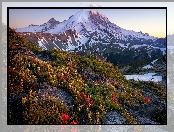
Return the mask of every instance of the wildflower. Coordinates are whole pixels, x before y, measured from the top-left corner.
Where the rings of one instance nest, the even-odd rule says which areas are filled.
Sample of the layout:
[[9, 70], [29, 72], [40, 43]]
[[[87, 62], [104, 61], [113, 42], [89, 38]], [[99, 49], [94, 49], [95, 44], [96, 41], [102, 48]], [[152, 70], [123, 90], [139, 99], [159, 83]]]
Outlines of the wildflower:
[[12, 69], [14, 68], [10, 67], [9, 70], [11, 72], [14, 70]]
[[83, 92], [80, 93], [83, 95], [85, 95], [85, 93]]
[[73, 71], [74, 70], [71, 66], [70, 69], [70, 71]]
[[91, 99], [89, 103], [91, 106], [92, 102]]
[[86, 94], [83, 92], [81, 92], [82, 97], [85, 98], [86, 98]]
[[114, 102], [118, 104], [118, 100], [115, 94], [111, 96], [113, 97], [111, 98]]
[[67, 80], [69, 77], [68, 73], [65, 77]]
[[87, 98], [85, 99], [87, 103], [91, 104], [93, 102], [89, 99], [91, 98]]
[[34, 63], [38, 62], [34, 59], [33, 62]]
[[73, 121], [69, 124], [79, 124], [75, 121]]
[[98, 80], [97, 80], [94, 82], [98, 84]]
[[149, 103], [152, 101], [147, 97], [144, 97], [146, 102]]
[[65, 122], [67, 122], [70, 118], [68, 114], [63, 114], [62, 116], [62, 120]]
[[116, 94], [112, 95], [112, 99], [116, 99], [116, 95], [114, 95]]

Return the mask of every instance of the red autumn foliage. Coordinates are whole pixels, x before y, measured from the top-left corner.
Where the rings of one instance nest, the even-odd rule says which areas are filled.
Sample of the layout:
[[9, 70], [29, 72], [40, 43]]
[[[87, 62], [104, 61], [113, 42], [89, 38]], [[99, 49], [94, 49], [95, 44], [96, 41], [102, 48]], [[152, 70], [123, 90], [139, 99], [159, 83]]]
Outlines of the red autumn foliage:
[[90, 102], [90, 98], [86, 98], [86, 102], [89, 103]]
[[14, 68], [10, 67], [9, 70], [11, 72], [14, 70], [12, 69]]
[[118, 100], [115, 94], [113, 94], [111, 98], [115, 103], [118, 103]]
[[71, 66], [70, 69], [70, 71], [73, 71], [74, 70]]
[[81, 92], [82, 97], [85, 98], [86, 98], [86, 94], [83, 92]]
[[152, 101], [147, 97], [144, 97], [146, 102], [149, 103]]
[[81, 95], [85, 95], [85, 93], [83, 92], [81, 92]]
[[87, 95], [83, 92], [81, 92], [81, 95], [85, 100], [88, 104], [92, 104], [92, 102], [90, 98], [86, 96]]
[[75, 121], [73, 121], [69, 124], [79, 124]]
[[34, 59], [33, 62], [34, 63], [38, 62]]
[[65, 77], [65, 79], [68, 79], [69, 78], [69, 74], [68, 73]]
[[116, 94], [112, 95], [112, 99], [116, 99], [116, 95], [114, 95]]
[[86, 98], [86, 102], [89, 104], [92, 104], [92, 102], [90, 98]]
[[92, 104], [92, 101], [90, 100], [89, 104]]
[[68, 114], [63, 114], [62, 116], [62, 120], [65, 122], [67, 122], [70, 118]]
[[85, 100], [88, 104], [92, 104], [92, 102], [90, 98], [86, 96], [87, 95], [83, 92], [81, 92], [81, 95]]

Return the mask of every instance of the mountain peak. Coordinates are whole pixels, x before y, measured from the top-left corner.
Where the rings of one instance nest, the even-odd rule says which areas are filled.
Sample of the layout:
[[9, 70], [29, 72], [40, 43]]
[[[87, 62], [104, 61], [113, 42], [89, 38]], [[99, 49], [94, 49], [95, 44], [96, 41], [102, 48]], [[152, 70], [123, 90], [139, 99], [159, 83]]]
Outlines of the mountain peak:
[[52, 23], [57, 21], [53, 18], [52, 18], [46, 23]]
[[80, 10], [75, 14], [82, 14], [83, 16], [83, 13], [90, 12], [85, 9], [82, 9]]

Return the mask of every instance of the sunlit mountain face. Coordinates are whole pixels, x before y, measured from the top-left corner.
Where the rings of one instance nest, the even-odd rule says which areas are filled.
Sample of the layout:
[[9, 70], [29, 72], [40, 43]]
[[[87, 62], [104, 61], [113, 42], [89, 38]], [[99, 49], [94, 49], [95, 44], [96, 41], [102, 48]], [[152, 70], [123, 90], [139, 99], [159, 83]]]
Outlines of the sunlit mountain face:
[[[34, 25], [32, 24], [25, 28], [20, 28], [16, 30], [19, 33], [24, 36], [30, 41], [41, 47], [42, 49], [47, 50], [53, 48], [60, 49], [66, 51], [76, 52], [86, 54], [93, 54], [96, 52], [102, 57], [108, 57], [111, 51], [113, 51], [118, 53], [123, 52], [131, 52], [136, 59], [136, 60], [144, 58], [148, 58], [154, 56], [158, 56], [166, 54], [166, 38], [159, 38], [151, 36], [150, 37], [148, 33], [136, 32], [132, 30], [127, 30], [120, 27], [110, 21], [105, 15], [98, 11], [92, 10], [88, 11], [84, 9], [79, 11], [74, 15], [70, 16], [68, 20], [64, 20], [62, 23], [52, 18], [47, 22], [41, 25]], [[145, 53], [147, 54], [140, 55], [140, 53]]]

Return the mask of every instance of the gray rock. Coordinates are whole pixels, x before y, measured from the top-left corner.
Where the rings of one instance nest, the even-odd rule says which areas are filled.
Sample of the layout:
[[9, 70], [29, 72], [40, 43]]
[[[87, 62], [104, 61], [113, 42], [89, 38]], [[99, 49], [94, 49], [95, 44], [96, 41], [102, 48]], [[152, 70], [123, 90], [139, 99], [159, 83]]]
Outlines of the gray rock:
[[46, 84], [43, 84], [39, 90], [38, 89], [38, 94], [41, 99], [43, 99], [44, 95], [47, 97], [50, 96], [57, 99], [59, 101], [63, 101], [67, 106], [71, 106], [73, 105], [73, 101], [71, 95], [67, 92], [64, 90], [60, 88], [51, 86]]
[[161, 124], [159, 123], [158, 123], [154, 121], [153, 122], [150, 118], [146, 117], [141, 116], [143, 117], [139, 116], [138, 116], [136, 117], [140, 125], [141, 124]]
[[127, 124], [127, 120], [116, 111], [111, 111], [107, 113], [106, 114], [104, 121], [104, 124]]

